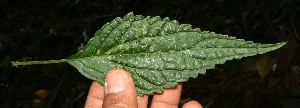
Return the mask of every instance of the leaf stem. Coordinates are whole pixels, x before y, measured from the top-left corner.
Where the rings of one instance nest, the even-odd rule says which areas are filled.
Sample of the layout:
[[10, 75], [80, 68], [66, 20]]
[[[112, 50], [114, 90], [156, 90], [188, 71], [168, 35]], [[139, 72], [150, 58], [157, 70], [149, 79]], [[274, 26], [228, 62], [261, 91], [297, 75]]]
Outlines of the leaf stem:
[[17, 62], [11, 61], [12, 65], [12, 66], [27, 65], [42, 64], [47, 64], [58, 63], [67, 62], [71, 60], [63, 59], [59, 59], [61, 60], [54, 60], [40, 61], [31, 61], [21, 62], [15, 61]]

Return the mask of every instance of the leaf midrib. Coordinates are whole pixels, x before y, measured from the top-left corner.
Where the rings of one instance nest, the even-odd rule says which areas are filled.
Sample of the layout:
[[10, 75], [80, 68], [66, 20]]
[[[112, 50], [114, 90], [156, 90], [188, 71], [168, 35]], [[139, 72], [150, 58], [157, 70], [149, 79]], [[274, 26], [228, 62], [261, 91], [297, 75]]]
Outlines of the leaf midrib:
[[[106, 59], [104, 58], [109, 58], [113, 56], [126, 55], [132, 56], [137, 55], [149, 55], [153, 54], [164, 53], [166, 54], [171, 53], [171, 51], [176, 51], [177, 50], [173, 50], [169, 51], [163, 52], [160, 51], [156, 52], [147, 52], [131, 54], [120, 54], [104, 55], [100, 55], [85, 57], [77, 58], [73, 59], [69, 59], [67, 60], [74, 61], [85, 59], [93, 59], [94, 57], [101, 58]], [[196, 50], [207, 49], [242, 49], [246, 48], [247, 49], [252, 49], [250, 48], [258, 49], [255, 47], [245, 47], [241, 48], [231, 47], [223, 47], [221, 48], [204, 48], [198, 49]], [[185, 49], [183, 50], [178, 50], [178, 52], [180, 52], [190, 50], [194, 50], [192, 49]], [[241, 54], [236, 54], [239, 55], [243, 55]], [[265, 48], [269, 48], [271, 47], [267, 47]], [[279, 45], [274, 45], [277, 46]], [[273, 45], [272, 47], [274, 47]]]

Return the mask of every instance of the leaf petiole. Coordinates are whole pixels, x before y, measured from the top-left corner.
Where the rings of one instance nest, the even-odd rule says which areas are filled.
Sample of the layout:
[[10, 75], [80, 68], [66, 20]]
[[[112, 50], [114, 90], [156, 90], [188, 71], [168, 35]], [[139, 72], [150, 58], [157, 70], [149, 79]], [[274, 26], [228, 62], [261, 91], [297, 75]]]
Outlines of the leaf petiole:
[[71, 60], [63, 59], [59, 59], [61, 60], [54, 60], [40, 61], [29, 61], [23, 62], [15, 61], [17, 62], [11, 61], [12, 65], [12, 66], [27, 65], [42, 64], [47, 64], [58, 63], [67, 62]]

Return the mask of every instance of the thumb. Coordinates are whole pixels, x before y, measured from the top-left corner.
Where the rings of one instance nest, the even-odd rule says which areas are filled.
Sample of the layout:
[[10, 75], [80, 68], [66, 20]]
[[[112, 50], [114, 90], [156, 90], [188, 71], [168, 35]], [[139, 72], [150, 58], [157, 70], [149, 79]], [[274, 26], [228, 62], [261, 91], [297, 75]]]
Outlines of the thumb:
[[130, 75], [125, 70], [121, 69], [116, 69], [112, 70], [107, 74], [105, 86], [105, 93], [103, 105], [103, 108], [137, 108], [137, 99], [135, 87], [134, 83]]

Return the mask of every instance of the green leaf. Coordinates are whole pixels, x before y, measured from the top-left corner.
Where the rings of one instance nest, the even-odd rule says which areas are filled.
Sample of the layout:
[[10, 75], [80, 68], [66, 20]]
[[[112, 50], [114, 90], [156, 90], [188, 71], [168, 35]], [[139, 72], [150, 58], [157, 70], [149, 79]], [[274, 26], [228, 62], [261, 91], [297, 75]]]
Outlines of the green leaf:
[[128, 71], [131, 75], [133, 77], [138, 95], [142, 95], [146, 94], [150, 95], [154, 92], [162, 92], [164, 88], [168, 88], [176, 86], [178, 82], [186, 81], [191, 77], [195, 78], [199, 74], [204, 74], [206, 70], [214, 68], [215, 64], [222, 64], [227, 60], [238, 59], [244, 57], [263, 53], [274, 50], [284, 45], [286, 43], [268, 44], [261, 44], [234, 38], [226, 35], [216, 34], [212, 32], [202, 31], [197, 28], [193, 29], [189, 24], [179, 24], [177, 21], [166, 18], [162, 19], [159, 17], [146, 17], [130, 13], [122, 18], [117, 18], [110, 22], [104, 25], [101, 29], [96, 32], [94, 37], [88, 42], [84, 49], [66, 59], [68, 60], [66, 61], [78, 69], [80, 73], [90, 79], [98, 81], [103, 86], [107, 72], [115, 68], [122, 68]]
[[277, 49], [286, 44], [285, 42], [274, 44], [265, 44], [255, 43], [236, 38], [201, 30], [197, 28], [192, 29], [191, 25], [185, 24], [179, 24], [177, 21], [166, 18], [162, 19], [159, 17], [146, 17], [130, 13], [122, 18], [117, 18], [110, 22], [104, 25], [101, 29], [96, 32], [94, 37], [90, 39], [86, 46], [82, 50], [66, 59], [42, 61], [12, 62], [12, 66], [24, 65], [43, 64], [67, 62], [77, 68], [79, 72], [88, 78], [97, 81], [103, 86], [107, 72], [115, 68], [122, 68], [128, 71], [131, 75], [135, 83], [137, 92], [139, 96], [146, 94], [150, 95], [156, 92], [162, 92], [164, 88], [176, 87], [177, 83], [186, 81], [191, 77], [195, 78], [199, 74], [204, 74], [207, 69], [212, 69], [215, 64], [222, 64], [227, 60], [238, 59], [244, 57], [263, 53]]

